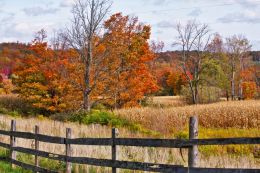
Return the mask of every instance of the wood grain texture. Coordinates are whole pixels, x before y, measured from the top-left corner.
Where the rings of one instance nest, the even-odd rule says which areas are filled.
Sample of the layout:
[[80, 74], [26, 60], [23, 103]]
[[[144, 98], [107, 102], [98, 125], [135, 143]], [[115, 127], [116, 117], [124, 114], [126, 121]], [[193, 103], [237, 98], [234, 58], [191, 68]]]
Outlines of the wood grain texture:
[[[15, 160], [16, 160], [16, 151], [13, 150], [13, 149], [16, 145], [16, 137], [11, 135], [10, 136], [10, 159]], [[16, 130], [16, 122], [17, 121], [13, 120], [11, 122], [11, 127], [10, 131], [13, 132], [17, 131]], [[11, 164], [11, 167], [13, 168], [16, 166], [13, 164]]]
[[[191, 145], [193, 146], [188, 149], [188, 167], [197, 167], [198, 163], [199, 159], [198, 161], [198, 156], [199, 152], [198, 149], [198, 145]], [[197, 139], [198, 139], [198, 118], [195, 116], [191, 117], [190, 116], [189, 125], [189, 138], [190, 140]]]
[[[66, 150], [66, 158], [71, 157], [72, 155], [71, 145], [67, 143], [67, 139], [70, 139], [71, 137], [71, 130], [72, 129], [68, 128], [66, 130], [66, 139], [65, 144], [66, 142], [65, 146]], [[69, 160], [66, 159], [66, 173], [71, 173], [72, 169], [72, 165], [70, 161], [69, 163]]]
[[[35, 150], [38, 151], [39, 149], [39, 142], [37, 136], [39, 133], [39, 126], [36, 125], [34, 130], [35, 134], [36, 138], [35, 136], [35, 142], [34, 140], [35, 146]], [[35, 154], [34, 158], [35, 156], [35, 166], [38, 167], [39, 167], [39, 159], [37, 154]]]

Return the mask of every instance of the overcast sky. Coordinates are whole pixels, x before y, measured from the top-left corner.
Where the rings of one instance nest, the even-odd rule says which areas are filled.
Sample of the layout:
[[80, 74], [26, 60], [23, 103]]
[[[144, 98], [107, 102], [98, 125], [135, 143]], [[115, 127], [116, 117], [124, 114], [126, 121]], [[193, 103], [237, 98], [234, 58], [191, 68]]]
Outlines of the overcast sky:
[[[243, 34], [250, 40], [254, 50], [260, 50], [260, 0], [114, 0], [112, 5], [111, 14], [118, 12], [123, 12], [124, 15], [133, 15], [139, 17], [139, 21], [152, 26], [152, 34], [151, 39], [165, 42], [166, 46], [166, 50], [174, 49], [170, 46], [176, 36], [176, 32], [174, 30], [174, 25], [178, 22], [184, 23], [188, 20], [195, 19], [200, 22], [209, 24], [212, 33], [218, 32], [226, 38], [235, 34]], [[69, 24], [71, 12], [71, 6], [74, 0], [0, 0], [0, 42], [9, 42], [13, 41], [26, 42], [30, 42], [33, 38], [34, 33], [42, 28], [46, 29], [50, 38], [54, 30], [58, 30]]]

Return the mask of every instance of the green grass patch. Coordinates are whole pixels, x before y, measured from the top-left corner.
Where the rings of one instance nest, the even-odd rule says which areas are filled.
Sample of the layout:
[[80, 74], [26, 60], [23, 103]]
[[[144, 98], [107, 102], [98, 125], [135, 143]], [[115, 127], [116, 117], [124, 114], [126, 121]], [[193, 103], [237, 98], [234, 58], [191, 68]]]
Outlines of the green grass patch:
[[[256, 145], [221, 145], [223, 146], [217, 145], [209, 145], [207, 146], [201, 146], [200, 145], [199, 150], [202, 154], [206, 156], [213, 155], [225, 154], [242, 155], [252, 155], [255, 157], [259, 157], [260, 153], [260, 148]], [[201, 139], [214, 138], [226, 138], [247, 137], [256, 137], [260, 136], [260, 132], [259, 129], [239, 129], [235, 128], [221, 129], [217, 129], [199, 128], [199, 138]], [[188, 130], [183, 130], [185, 131], [181, 131], [174, 134], [174, 137], [181, 139], [188, 139]]]
[[130, 121], [126, 119], [120, 118], [114, 114], [114, 113], [103, 110], [93, 110], [89, 112], [87, 112], [83, 111], [70, 113], [60, 113], [52, 115], [50, 118], [56, 120], [74, 122], [78, 122], [81, 124], [89, 125], [90, 124], [97, 124], [104, 125], [112, 127], [120, 128], [121, 127], [127, 128], [133, 132], [138, 132], [149, 135], [153, 136], [157, 136], [161, 135], [159, 133], [145, 128], [141, 125], [137, 123], [131, 122]]
[[[50, 170], [59, 171], [64, 171], [66, 166], [65, 167], [65, 162], [58, 161], [40, 157], [39, 159], [39, 163], [40, 167], [45, 168]], [[3, 161], [0, 161], [0, 172], [3, 173], [30, 173], [33, 171], [26, 170], [21, 168], [17, 166], [15, 169], [11, 168], [11, 164], [7, 162]], [[34, 156], [32, 155], [17, 152], [17, 160], [21, 162], [33, 165], [34, 163]], [[4, 158], [8, 158], [9, 156], [9, 151], [5, 149], [0, 149], [0, 157]]]
[[10, 163], [5, 162], [1, 161], [0, 162], [0, 172], [3, 173], [31, 173], [31, 171], [25, 170], [19, 167], [13, 169], [13, 167], [12, 169]]
[[1, 114], [5, 114], [9, 115], [13, 117], [21, 117], [20, 113], [16, 111], [11, 111], [7, 109], [0, 106], [0, 112]]
[[[31, 173], [31, 171], [25, 170], [17, 166], [16, 168], [12, 168], [10, 163], [9, 163], [5, 161], [0, 161], [0, 172], [3, 173]], [[0, 157], [4, 158], [8, 158], [9, 156], [9, 151], [5, 149], [0, 149]], [[19, 155], [18, 156], [19, 158]]]

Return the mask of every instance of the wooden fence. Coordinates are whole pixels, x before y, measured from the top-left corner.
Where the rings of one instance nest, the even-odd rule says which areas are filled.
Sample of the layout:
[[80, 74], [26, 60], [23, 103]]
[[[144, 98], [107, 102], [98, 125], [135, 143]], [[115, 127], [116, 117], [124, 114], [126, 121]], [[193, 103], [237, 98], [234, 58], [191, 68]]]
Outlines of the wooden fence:
[[[45, 168], [39, 167], [39, 157], [41, 157], [66, 162], [66, 173], [71, 173], [72, 163], [85, 164], [106, 167], [111, 167], [113, 173], [117, 173], [117, 168], [133, 170], [138, 170], [154, 172], [187, 173], [185, 172], [196, 173], [260, 173], [260, 169], [236, 169], [214, 168], [198, 168], [198, 145], [218, 145], [241, 144], [260, 144], [260, 137], [252, 138], [229, 138], [207, 139], [198, 139], [198, 121], [196, 117], [190, 117], [189, 134], [189, 140], [177, 139], [162, 139], [128, 138], [121, 138], [117, 137], [117, 129], [113, 128], [112, 131], [112, 138], [71, 138], [71, 129], [66, 129], [66, 138], [44, 135], [39, 133], [39, 127], [35, 125], [35, 133], [23, 132], [16, 131], [16, 123], [13, 119], [11, 122], [11, 127], [10, 131], [0, 130], [0, 134], [10, 136], [10, 144], [7, 144], [0, 141], [0, 147], [2, 147], [10, 150], [10, 157], [6, 158], [0, 158], [0, 160], [4, 160], [9, 162], [13, 165], [17, 165], [23, 168], [37, 172], [48, 172], [52, 173], [56, 172]], [[117, 160], [116, 156], [117, 154], [116, 146], [125, 146], [148, 147], [182, 148], [188, 148], [188, 168], [181, 165], [158, 164], [150, 163], [123, 161]], [[111, 146], [112, 153], [111, 160], [107, 159], [100, 159], [85, 157], [73, 157], [71, 154], [71, 144], [76, 145], [86, 145], [107, 146]], [[51, 153], [39, 150], [39, 143], [42, 142], [52, 143], [65, 145], [65, 155]], [[16, 160], [16, 152], [20, 152], [30, 154], [35, 156], [35, 164], [33, 165], [27, 164]], [[16, 146], [16, 138], [35, 139], [35, 145], [33, 149]]]

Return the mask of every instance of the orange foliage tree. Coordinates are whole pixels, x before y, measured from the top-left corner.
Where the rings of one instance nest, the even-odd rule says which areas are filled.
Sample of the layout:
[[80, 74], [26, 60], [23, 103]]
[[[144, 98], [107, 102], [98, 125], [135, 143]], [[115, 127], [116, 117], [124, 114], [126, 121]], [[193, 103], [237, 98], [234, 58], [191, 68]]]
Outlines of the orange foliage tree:
[[46, 110], [50, 112], [58, 112], [63, 111], [70, 108], [69, 104], [69, 100], [64, 99], [70, 94], [70, 90], [73, 90], [71, 86], [66, 84], [65, 76], [63, 68], [67, 65], [67, 60], [62, 56], [61, 52], [55, 52], [52, 48], [48, 47], [46, 42], [40, 42], [36, 39], [28, 48], [29, 53], [24, 56], [26, 57], [17, 59], [17, 63], [14, 69], [14, 73], [13, 82], [16, 87], [16, 91], [21, 97], [26, 99], [32, 103], [35, 107]]
[[186, 80], [186, 79], [183, 73], [177, 70], [172, 70], [174, 71], [171, 71], [167, 79], [167, 85], [171, 88], [173, 89], [173, 94], [175, 95], [179, 95], [181, 91], [182, 87], [183, 86], [187, 83]]
[[243, 91], [243, 95], [244, 99], [250, 99], [254, 98], [255, 95], [257, 90], [257, 87], [255, 82], [243, 82], [242, 85]]
[[[99, 103], [116, 108], [122, 107], [137, 106], [144, 96], [154, 92], [158, 89], [155, 78], [151, 74], [148, 63], [154, 59], [155, 55], [150, 49], [148, 42], [150, 35], [150, 26], [139, 24], [137, 18], [131, 18], [118, 13], [105, 22], [105, 33], [102, 37], [94, 36], [93, 41], [95, 48], [93, 52], [92, 67], [90, 71], [90, 78], [91, 88], [90, 98], [92, 107]], [[55, 49], [51, 48], [46, 42], [43, 42], [44, 38], [38, 37], [28, 46], [27, 54], [18, 60], [14, 71], [14, 77], [13, 81], [16, 86], [16, 91], [20, 96], [29, 100], [35, 107], [47, 110], [51, 112], [60, 112], [66, 110], [77, 109], [83, 106], [83, 96], [86, 86], [84, 77], [85, 65], [78, 57], [78, 53], [75, 49], [67, 47]], [[44, 32], [40, 32], [45, 38]]]
[[110, 90], [106, 95], [106, 97], [110, 98], [110, 101], [115, 108], [119, 107], [123, 107], [136, 106], [141, 99], [146, 95], [156, 91], [158, 88], [155, 78], [152, 75], [149, 68], [148, 62], [152, 61], [155, 57], [149, 46], [148, 40], [150, 37], [150, 26], [141, 24], [137, 21], [139, 20], [135, 17], [123, 16], [120, 12], [111, 16], [110, 19], [105, 22], [105, 27], [107, 31], [105, 37], [105, 46], [109, 51], [105, 64], [108, 69], [108, 75], [110, 76], [110, 80], [107, 83], [107, 90]]
[[243, 93], [242, 94], [244, 99], [250, 99], [254, 98], [255, 95], [257, 91], [257, 86], [255, 80], [255, 75], [254, 75], [256, 72], [256, 67], [254, 66], [250, 66], [248, 67], [242, 71], [240, 73], [240, 78], [243, 80], [242, 85], [242, 89]]

